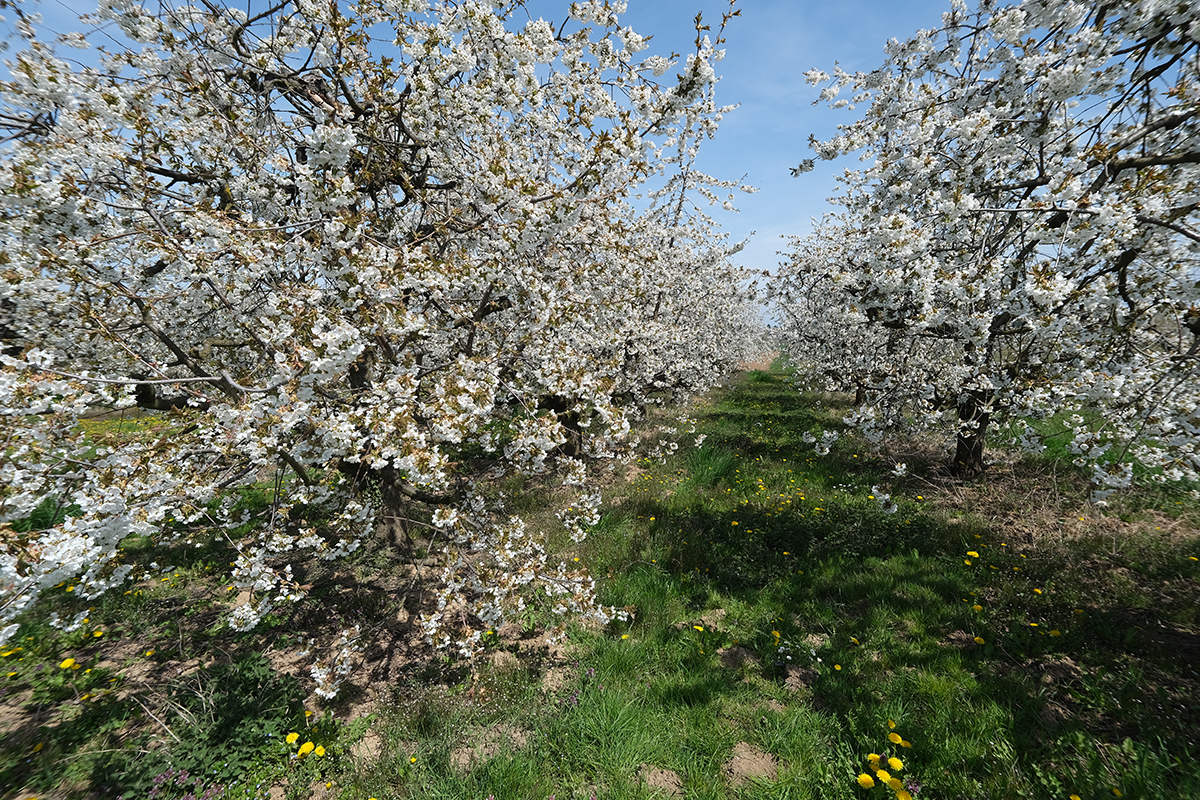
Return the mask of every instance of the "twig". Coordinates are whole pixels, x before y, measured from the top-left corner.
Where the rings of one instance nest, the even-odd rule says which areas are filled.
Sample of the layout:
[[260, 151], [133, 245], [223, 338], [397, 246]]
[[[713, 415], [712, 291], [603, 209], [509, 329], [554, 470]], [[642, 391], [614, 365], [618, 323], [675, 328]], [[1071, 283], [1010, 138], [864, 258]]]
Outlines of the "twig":
[[178, 743], [182, 743], [179, 737], [160, 719], [135, 695], [131, 695], [132, 699], [153, 719]]

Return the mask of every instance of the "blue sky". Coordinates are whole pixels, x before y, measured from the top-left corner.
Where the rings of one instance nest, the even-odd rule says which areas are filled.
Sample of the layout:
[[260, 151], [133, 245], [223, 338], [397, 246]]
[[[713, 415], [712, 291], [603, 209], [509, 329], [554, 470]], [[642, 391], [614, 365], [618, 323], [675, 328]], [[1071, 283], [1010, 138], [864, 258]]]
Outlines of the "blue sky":
[[[757, 194], [737, 196], [738, 214], [714, 208], [712, 214], [735, 241], [757, 232], [736, 260], [754, 269], [772, 269], [778, 261], [776, 252], [784, 247], [782, 236], [808, 233], [812, 220], [830, 208], [825, 199], [836, 191], [835, 175], [856, 161], [818, 162], [814, 171], [794, 179], [788, 170], [810, 155], [807, 144], [810, 133], [824, 139], [860, 112], [811, 105], [818, 92], [804, 81], [803, 73], [815, 67], [830, 72], [836, 62], [848, 71], [869, 70], [882, 64], [884, 44], [891, 38], [905, 39], [919, 29], [938, 26], [950, 0], [740, 0], [741, 16], [732, 20], [726, 32], [726, 58], [718, 66], [717, 102], [741, 106], [725, 117], [717, 138], [702, 145], [698, 167], [719, 178], [745, 182], [760, 188]], [[693, 48], [693, 19], [698, 11], [715, 29], [728, 5], [727, 0], [628, 0], [629, 9], [621, 21], [641, 34], [654, 36], [648, 53], [690, 52]], [[25, 8], [42, 12], [47, 27], [60, 31], [70, 29], [78, 8], [89, 11], [95, 6], [85, 0], [25, 0]], [[532, 0], [531, 13], [561, 22], [568, 0]]]
[[[950, 8], [949, 0], [840, 0], [740, 0], [741, 16], [732, 20], [726, 32], [726, 58], [718, 66], [717, 102], [741, 106], [725, 117], [716, 139], [702, 145], [699, 167], [719, 178], [741, 179], [759, 188], [758, 194], [738, 196], [736, 215], [715, 208], [713, 215], [735, 240], [757, 231], [750, 243], [735, 260], [757, 269], [772, 269], [779, 260], [775, 253], [786, 245], [780, 236], [801, 235], [811, 230], [811, 219], [830, 209], [827, 199], [837, 188], [835, 176], [859, 163], [852, 160], [818, 162], [814, 171], [793, 179], [789, 170], [811, 154], [807, 144], [810, 133], [824, 139], [833, 134], [838, 124], [851, 122], [863, 111], [837, 110], [812, 105], [819, 91], [805, 82], [802, 74], [814, 67], [832, 73], [835, 62], [848, 71], [876, 69], [884, 60], [883, 46], [891, 38], [906, 39], [919, 29], [940, 26], [941, 14]], [[686, 53], [694, 38], [692, 20], [698, 10], [715, 28], [728, 4], [721, 0], [630, 0], [625, 22], [644, 35], [654, 34], [651, 51], [670, 50]]]

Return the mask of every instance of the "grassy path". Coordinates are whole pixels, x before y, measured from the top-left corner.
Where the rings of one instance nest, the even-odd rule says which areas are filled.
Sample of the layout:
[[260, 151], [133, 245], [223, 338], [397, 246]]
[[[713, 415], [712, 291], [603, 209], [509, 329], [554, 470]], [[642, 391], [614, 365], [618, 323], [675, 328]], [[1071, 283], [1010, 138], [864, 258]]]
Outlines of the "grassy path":
[[[1184, 495], [1139, 495], [1099, 515], [1084, 504], [1087, 489], [1060, 463], [1028, 461], [996, 466], [987, 483], [960, 484], [939, 475], [936, 456], [912, 448], [904, 475], [845, 435], [822, 456], [810, 440], [840, 427], [838, 398], [801, 395], [779, 373], [755, 372], [696, 412], [697, 428], [667, 460], [640, 464], [637, 474], [610, 487], [602, 520], [574, 554], [600, 577], [606, 602], [631, 610], [632, 619], [600, 631], [577, 630], [567, 648], [549, 653], [530, 647], [538, 616], [489, 636], [489, 651], [476, 667], [426, 671], [388, 689], [373, 718], [347, 726], [331, 715], [291, 743], [279, 742], [299, 711], [254, 712], [265, 724], [278, 721], [274, 749], [260, 749], [241, 777], [211, 797], [446, 798], [834, 798], [1180, 798], [1200, 798], [1200, 561], [1196, 501]], [[308, 736], [328, 749], [323, 759], [290, 757]], [[184, 789], [166, 788], [155, 797], [184, 797]], [[512, 503], [537, 504], [533, 491]]]

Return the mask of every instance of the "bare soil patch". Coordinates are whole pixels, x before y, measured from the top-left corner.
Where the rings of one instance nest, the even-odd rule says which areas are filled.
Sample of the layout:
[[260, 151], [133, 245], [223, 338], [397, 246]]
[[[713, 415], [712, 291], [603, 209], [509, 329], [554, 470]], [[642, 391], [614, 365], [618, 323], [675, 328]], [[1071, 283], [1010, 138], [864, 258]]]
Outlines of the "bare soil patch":
[[505, 750], [515, 751], [524, 748], [528, 741], [529, 732], [503, 723], [499, 723], [472, 735], [472, 743], [461, 745], [450, 754], [450, 765], [458, 774], [464, 774], [498, 755]]
[[682, 781], [678, 774], [671, 770], [660, 768], [644, 763], [639, 766], [637, 773], [639, 780], [647, 786], [652, 792], [670, 797], [683, 797]]
[[733, 752], [723, 771], [725, 777], [730, 786], [737, 788], [752, 780], [773, 781], [777, 776], [777, 762], [775, 757], [769, 753], [760, 750], [747, 742], [739, 742], [733, 747]]

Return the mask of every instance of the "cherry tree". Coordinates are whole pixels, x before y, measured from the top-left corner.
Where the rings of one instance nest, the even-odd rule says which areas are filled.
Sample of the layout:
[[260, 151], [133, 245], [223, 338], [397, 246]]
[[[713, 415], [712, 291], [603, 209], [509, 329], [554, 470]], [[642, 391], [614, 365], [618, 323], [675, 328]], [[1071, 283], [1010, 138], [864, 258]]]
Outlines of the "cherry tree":
[[[955, 470], [964, 475], [982, 471], [987, 427], [998, 420], [1025, 424], [1023, 442], [1036, 449], [1043, 443], [1033, 421], [1059, 412], [1068, 421], [1072, 452], [1094, 472], [1097, 499], [1132, 482], [1134, 463], [1158, 480], [1197, 479], [1200, 458], [1200, 7], [1186, 2], [1079, 3], [1068, 0], [1031, 0], [1011, 7], [985, 0], [973, 11], [957, 0], [937, 28], [888, 45], [885, 65], [867, 74], [810, 72], [807, 77], [833, 107], [867, 106], [864, 114], [827, 141], [810, 141], [818, 159], [858, 153], [867, 166], [845, 171], [840, 213], [807, 239], [794, 244], [774, 290], [790, 311], [792, 355], [816, 377], [835, 375], [838, 387], [862, 390], [850, 420], [874, 437], [899, 429], [949, 428], [956, 433]], [[825, 304], [802, 296], [818, 287]]]
[[[521, 1], [362, 0], [352, 3], [281, 0], [252, 14], [212, 3], [146, 8], [131, 0], [104, 0], [84, 31], [42, 42], [34, 19], [20, 13], [0, 113], [6, 139], [0, 151], [0, 333], [4, 350], [0, 386], [0, 520], [22, 519], [48, 500], [72, 509], [63, 523], [24, 534], [6, 531], [0, 558], [0, 641], [14, 634], [13, 618], [47, 588], [69, 579], [83, 601], [124, 582], [131, 572], [117, 545], [132, 533], [165, 543], [216, 533], [238, 550], [231, 582], [251, 596], [230, 618], [234, 628], [249, 629], [276, 606], [305, 596], [294, 563], [343, 557], [415, 505], [427, 509], [432, 541], [444, 549], [437, 608], [421, 619], [431, 642], [471, 652], [480, 634], [538, 594], [552, 611], [608, 616], [585, 569], [550, 558], [545, 540], [486, 491], [489, 479], [553, 470], [574, 493], [559, 514], [577, 539], [597, 520], [596, 465], [626, 453], [630, 421], [646, 403], [705, 389], [751, 350], [757, 326], [753, 293], [728, 259], [735, 250], [702, 214], [679, 214], [691, 199], [733, 187], [705, 176], [679, 179], [723, 111], [713, 101], [721, 33], [710, 37], [698, 19], [695, 51], [685, 57], [644, 54], [647, 40], [619, 22], [623, 2], [573, 1], [556, 22], [532, 18]], [[103, 406], [155, 409], [171, 422], [162, 438], [94, 448], [76, 423], [81, 414]], [[273, 486], [269, 509], [251, 513], [238, 501], [244, 489]], [[314, 672], [329, 692], [346, 665], [345, 654]], [[91, 48], [89, 66], [62, 57], [67, 48]]]

